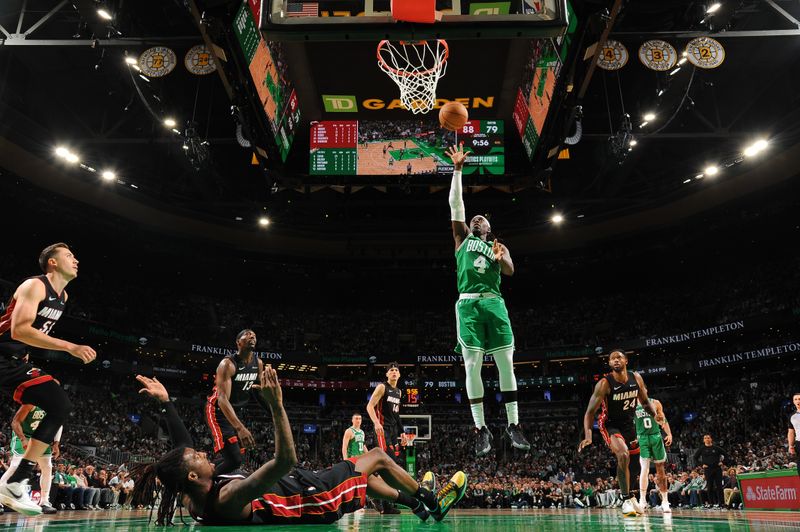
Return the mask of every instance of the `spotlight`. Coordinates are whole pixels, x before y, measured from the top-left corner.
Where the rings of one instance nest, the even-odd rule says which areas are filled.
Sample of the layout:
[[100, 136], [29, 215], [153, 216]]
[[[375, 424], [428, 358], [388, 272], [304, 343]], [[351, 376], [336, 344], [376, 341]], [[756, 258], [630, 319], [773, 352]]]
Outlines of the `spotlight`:
[[760, 151], [753, 145], [746, 147], [743, 153], [745, 157], [751, 157], [756, 155]]
[[138, 62], [136, 58], [131, 56], [125, 56], [125, 63], [129, 65], [136, 65]]
[[698, 180], [703, 178], [704, 176], [704, 174], [703, 173], [699, 173], [694, 176], [694, 178]]
[[141, 74], [139, 74], [139, 77], [145, 81], [149, 83], [150, 82], [149, 78]]
[[687, 179], [683, 181], [683, 184], [687, 184], [691, 182], [691, 179]]
[[551, 217], [551, 221], [555, 224], [559, 224], [563, 222], [564, 218], [561, 214], [557, 213]]
[[649, 122], [647, 121], [645, 121], [641, 123], [639, 127], [642, 128], [646, 126]]
[[263, 216], [258, 219], [258, 223], [261, 227], [265, 227], [269, 226], [271, 222], [270, 221], [266, 216]]
[[64, 158], [66, 158], [70, 153], [68, 149], [62, 146], [60, 146], [56, 148], [55, 152], [57, 156]]
[[715, 12], [721, 7], [721, 3], [717, 2], [718, 3], [715, 3], [708, 8], [706, 12], [707, 14], [711, 14]]
[[678, 67], [671, 71], [669, 75], [672, 76], [679, 72], [681, 68], [682, 67]]
[[177, 123], [173, 118], [169, 118], [169, 117], [164, 119], [163, 123], [166, 127], [173, 128], [177, 125]]
[[683, 57], [678, 61], [678, 65], [682, 65], [686, 63], [688, 61], [687, 57]]
[[65, 159], [69, 162], [75, 164], [79, 162], [80, 161], [79, 157], [76, 154], [69, 152], [65, 155]]
[[656, 115], [652, 112], [648, 112], [643, 117], [645, 121], [651, 121], [655, 119], [656, 117]]
[[113, 18], [111, 14], [106, 10], [101, 8], [97, 10], [97, 14], [101, 18], [105, 20], [110, 20]]
[[767, 140], [763, 139], [761, 139], [757, 141], [752, 145], [759, 151], [761, 151], [767, 148], [769, 144]]
[[107, 170], [106, 170], [102, 172], [101, 177], [102, 175], [103, 180], [108, 181], [112, 181], [116, 179], [116, 175], [113, 171]]
[[718, 166], [710, 165], [704, 169], [704, 174], [710, 176], [716, 175], [719, 171], [719, 170]]
[[639, 142], [635, 139], [631, 139], [630, 143], [629, 144], [632, 148], [632, 146], [636, 146], [638, 143]]

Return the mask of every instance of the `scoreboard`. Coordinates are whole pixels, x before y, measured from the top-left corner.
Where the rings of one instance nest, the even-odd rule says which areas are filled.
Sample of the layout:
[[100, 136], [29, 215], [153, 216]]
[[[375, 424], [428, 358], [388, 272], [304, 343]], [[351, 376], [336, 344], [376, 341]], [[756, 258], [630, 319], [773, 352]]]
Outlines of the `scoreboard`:
[[311, 123], [310, 156], [310, 175], [357, 175], [357, 157], [358, 121], [324, 121]]
[[457, 132], [444, 130], [435, 122], [414, 120], [404, 121], [367, 121], [343, 120], [311, 122], [310, 130], [309, 175], [386, 175], [407, 174], [450, 175], [454, 167], [445, 153], [453, 144], [462, 143], [469, 154], [464, 165], [463, 174], [502, 175], [505, 171], [504, 136], [504, 122], [500, 120], [470, 120]]
[[472, 173], [502, 175], [505, 169], [504, 150], [504, 123], [500, 120], [470, 120], [462, 127], [457, 136], [459, 143], [463, 142], [465, 151], [470, 151], [473, 155], [468, 156], [463, 170], [463, 174], [474, 174]]

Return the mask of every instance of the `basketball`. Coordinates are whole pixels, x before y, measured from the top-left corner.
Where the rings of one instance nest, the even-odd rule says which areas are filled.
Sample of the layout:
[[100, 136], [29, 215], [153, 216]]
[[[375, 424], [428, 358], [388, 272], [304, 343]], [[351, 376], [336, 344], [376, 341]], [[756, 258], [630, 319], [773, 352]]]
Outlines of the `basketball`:
[[449, 102], [442, 106], [439, 112], [439, 121], [441, 126], [446, 129], [453, 131], [461, 129], [468, 120], [468, 112], [465, 106], [458, 102]]

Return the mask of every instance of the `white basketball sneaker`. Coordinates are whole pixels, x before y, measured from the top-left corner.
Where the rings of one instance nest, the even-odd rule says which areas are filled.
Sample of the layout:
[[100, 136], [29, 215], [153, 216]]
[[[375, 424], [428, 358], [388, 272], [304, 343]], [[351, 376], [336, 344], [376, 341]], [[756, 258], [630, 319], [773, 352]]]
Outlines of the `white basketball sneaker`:
[[0, 484], [0, 503], [5, 505], [26, 516], [33, 516], [42, 514], [42, 509], [30, 499], [27, 479], [19, 482]]
[[668, 500], [664, 499], [664, 500], [661, 504], [661, 508], [664, 514], [665, 513], [671, 513], [671, 509], [670, 504]]
[[634, 499], [628, 499], [623, 502], [621, 509], [624, 516], [628, 517], [635, 516], [637, 513], [633, 503]]

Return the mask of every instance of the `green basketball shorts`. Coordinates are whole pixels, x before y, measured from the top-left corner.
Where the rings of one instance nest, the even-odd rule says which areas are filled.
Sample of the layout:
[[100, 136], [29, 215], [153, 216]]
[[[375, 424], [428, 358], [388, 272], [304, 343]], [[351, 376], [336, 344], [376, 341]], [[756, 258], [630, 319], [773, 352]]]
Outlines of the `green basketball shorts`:
[[510, 321], [503, 297], [488, 297], [482, 294], [474, 294], [474, 299], [472, 294], [462, 294], [462, 298], [458, 300], [455, 307], [458, 346], [454, 349], [459, 353], [463, 353], [464, 349], [479, 351], [486, 354], [490, 354], [505, 349], [514, 347], [514, 339]]
[[640, 457], [650, 459], [657, 463], [664, 462], [666, 459], [666, 449], [662, 437], [659, 433], [658, 435], [649, 435], [639, 436], [638, 439], [640, 450]]

